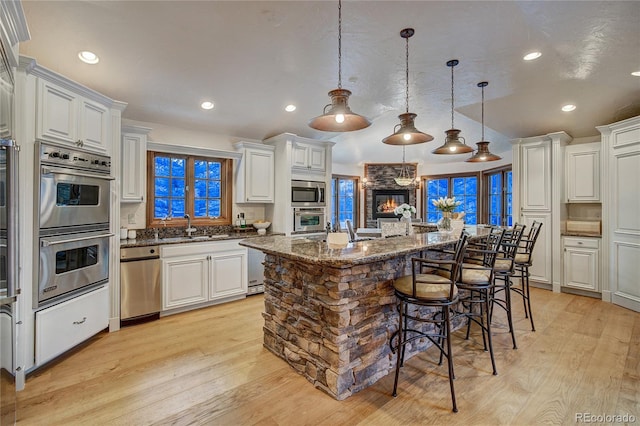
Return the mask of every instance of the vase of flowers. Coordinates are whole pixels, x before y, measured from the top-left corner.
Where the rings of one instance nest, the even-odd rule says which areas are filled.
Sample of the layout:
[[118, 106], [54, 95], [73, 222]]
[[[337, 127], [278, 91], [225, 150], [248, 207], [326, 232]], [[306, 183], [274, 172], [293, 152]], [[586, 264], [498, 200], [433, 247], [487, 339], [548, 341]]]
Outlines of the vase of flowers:
[[403, 203], [395, 208], [394, 210], [394, 214], [399, 215], [401, 216], [400, 220], [406, 221], [410, 221], [411, 215], [416, 213], [416, 208], [405, 203]]
[[440, 197], [441, 198], [432, 200], [432, 204], [439, 210], [442, 212], [442, 218], [437, 222], [438, 232], [451, 232], [452, 230], [451, 219], [453, 214], [453, 210], [461, 204], [461, 201], [456, 201], [455, 197], [448, 198]]

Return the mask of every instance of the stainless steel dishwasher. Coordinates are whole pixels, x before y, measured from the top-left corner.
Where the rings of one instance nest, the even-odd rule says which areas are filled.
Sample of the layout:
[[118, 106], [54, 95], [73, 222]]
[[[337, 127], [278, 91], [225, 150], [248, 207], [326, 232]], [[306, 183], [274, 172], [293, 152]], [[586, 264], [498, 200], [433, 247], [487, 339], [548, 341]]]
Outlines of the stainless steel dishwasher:
[[161, 311], [162, 300], [161, 283], [161, 263], [158, 246], [121, 248], [120, 262], [121, 270], [120, 277], [121, 291], [121, 311], [120, 315], [121, 321], [142, 319], [146, 317], [155, 316]]

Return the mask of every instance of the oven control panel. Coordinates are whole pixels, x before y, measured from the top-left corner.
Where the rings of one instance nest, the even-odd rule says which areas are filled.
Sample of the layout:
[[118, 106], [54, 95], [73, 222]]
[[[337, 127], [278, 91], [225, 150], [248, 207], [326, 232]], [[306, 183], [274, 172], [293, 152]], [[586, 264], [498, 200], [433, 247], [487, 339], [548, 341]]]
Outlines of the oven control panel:
[[91, 153], [81, 149], [75, 148], [71, 148], [46, 142], [39, 142], [39, 158], [41, 164], [45, 164], [86, 169], [107, 174], [111, 172], [111, 160], [109, 156], [102, 155]]

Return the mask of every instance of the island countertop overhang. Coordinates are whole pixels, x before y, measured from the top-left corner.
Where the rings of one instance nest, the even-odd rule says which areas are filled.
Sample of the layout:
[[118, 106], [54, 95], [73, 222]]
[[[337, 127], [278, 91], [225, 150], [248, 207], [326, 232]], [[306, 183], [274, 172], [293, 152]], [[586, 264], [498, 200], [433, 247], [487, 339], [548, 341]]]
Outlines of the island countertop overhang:
[[[455, 242], [458, 238], [447, 233], [432, 232], [391, 238], [381, 238], [350, 243], [345, 246], [332, 246], [321, 240], [281, 236], [268, 236], [249, 239], [240, 241], [238, 244], [271, 254], [298, 261], [338, 268], [346, 268], [356, 265], [376, 262], [428, 249], [447, 245]], [[468, 230], [474, 236], [483, 236], [481, 230], [475, 228]]]

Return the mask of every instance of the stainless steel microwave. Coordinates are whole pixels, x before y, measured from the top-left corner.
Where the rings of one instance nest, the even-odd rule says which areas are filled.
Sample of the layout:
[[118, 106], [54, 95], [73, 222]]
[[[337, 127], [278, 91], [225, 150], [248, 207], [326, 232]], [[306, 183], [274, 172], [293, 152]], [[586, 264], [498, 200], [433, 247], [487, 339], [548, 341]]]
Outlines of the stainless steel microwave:
[[324, 182], [292, 180], [291, 187], [291, 201], [293, 207], [322, 207], [326, 206], [326, 187]]

